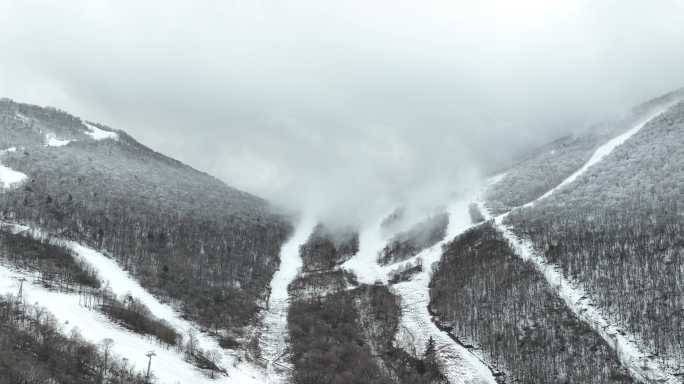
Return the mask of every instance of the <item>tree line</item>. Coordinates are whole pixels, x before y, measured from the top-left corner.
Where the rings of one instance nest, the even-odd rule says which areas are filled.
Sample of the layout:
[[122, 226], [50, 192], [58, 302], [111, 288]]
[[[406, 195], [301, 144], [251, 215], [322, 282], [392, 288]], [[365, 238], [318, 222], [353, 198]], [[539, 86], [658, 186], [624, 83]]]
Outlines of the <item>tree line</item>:
[[436, 267], [430, 287], [431, 300], [430, 309], [442, 326], [464, 345], [480, 347], [486, 359], [496, 369], [505, 373], [507, 382], [536, 383], [631, 383], [632, 379], [621, 365], [614, 351], [587, 325], [580, 321], [557, 295], [534, 266], [517, 257], [508, 243], [488, 222], [465, 233], [449, 243], [440, 262]]

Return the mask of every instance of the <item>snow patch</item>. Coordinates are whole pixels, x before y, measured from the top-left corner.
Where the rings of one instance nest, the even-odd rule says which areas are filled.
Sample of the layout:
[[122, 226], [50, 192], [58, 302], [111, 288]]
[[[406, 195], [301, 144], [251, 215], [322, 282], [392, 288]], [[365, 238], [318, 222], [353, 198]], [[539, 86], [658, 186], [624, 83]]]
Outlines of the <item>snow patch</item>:
[[90, 130], [85, 132], [88, 135], [95, 140], [100, 140], [109, 139], [118, 140], [118, 133], [104, 130], [94, 125], [84, 121], [84, 125]]
[[46, 142], [45, 146], [48, 147], [61, 147], [66, 145], [70, 143], [72, 140], [63, 140], [59, 139], [53, 134], [48, 134], [46, 137]]
[[[24, 181], [27, 177], [27, 175], [21, 172], [16, 171], [4, 165], [0, 164], [0, 183], [5, 190], [9, 189], [14, 186]], [[4, 150], [0, 150], [0, 155], [10, 152], [15, 152], [17, 147], [11, 147]]]

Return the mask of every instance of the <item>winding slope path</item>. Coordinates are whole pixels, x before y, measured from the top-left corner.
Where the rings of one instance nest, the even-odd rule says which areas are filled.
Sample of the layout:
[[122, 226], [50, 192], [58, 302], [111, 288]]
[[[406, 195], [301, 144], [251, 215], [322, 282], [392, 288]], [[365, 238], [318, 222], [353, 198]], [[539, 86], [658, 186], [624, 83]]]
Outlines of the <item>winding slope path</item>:
[[[542, 253], [536, 251], [529, 240], [516, 236], [509, 226], [502, 223], [508, 212], [493, 218], [480, 197], [477, 203], [481, 211], [487, 219], [494, 219], [495, 226], [512, 245], [517, 255], [523, 259], [533, 263], [577, 317], [586, 323], [606, 341], [615, 351], [622, 365], [628, 369], [636, 380], [645, 383], [656, 383], [681, 384], [681, 380], [659, 366], [657, 362], [646, 354], [638, 344], [637, 338], [624, 332], [615, 324], [610, 323], [592, 302], [587, 293], [580, 285], [564, 276], [559, 267], [548, 262]], [[631, 129], [601, 145], [583, 166], [555, 187], [536, 199], [521, 207], [529, 207], [557, 192], [558, 190], [574, 181], [591, 167], [601, 161], [616, 148], [625, 142], [647, 124], [651, 120], [665, 112], [679, 101], [675, 101], [667, 104], [654, 112], [649, 113], [634, 125]]]
[[383, 266], [378, 265], [378, 255], [392, 234], [382, 235], [381, 223], [383, 218], [363, 230], [360, 235], [360, 248], [358, 253], [342, 266], [353, 272], [361, 283], [372, 284], [379, 282], [387, 285], [389, 274], [397, 268], [421, 259], [424, 267], [422, 272], [414, 276], [408, 281], [392, 285], [392, 291], [401, 298], [401, 315], [398, 333], [395, 336], [395, 344], [410, 354], [421, 357], [425, 350], [427, 341], [431, 336], [435, 343], [440, 370], [451, 384], [496, 384], [494, 376], [487, 366], [478, 357], [452, 339], [449, 334], [440, 330], [433, 321], [428, 309], [430, 299], [429, 284], [431, 277], [432, 265], [441, 258], [443, 245], [471, 227], [468, 204], [472, 200], [469, 197], [455, 202], [448, 207], [449, 222], [445, 239], [411, 258], [402, 262]]

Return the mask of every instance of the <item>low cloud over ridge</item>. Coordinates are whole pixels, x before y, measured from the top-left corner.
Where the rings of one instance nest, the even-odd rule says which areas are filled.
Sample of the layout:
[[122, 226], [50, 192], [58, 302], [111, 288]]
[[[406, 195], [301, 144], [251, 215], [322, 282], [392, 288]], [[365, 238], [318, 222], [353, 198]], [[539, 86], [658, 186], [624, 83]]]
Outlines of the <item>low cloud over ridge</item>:
[[356, 221], [399, 202], [442, 203], [452, 192], [506, 161], [519, 151], [582, 128], [651, 97], [684, 85], [684, 33], [684, 6], [682, 1], [506, 1], [502, 0], [409, 2], [239, 1], [224, 2], [132, 1], [47, 2], [29, 1], [0, 2], [0, 95], [43, 105], [53, 105], [89, 119], [124, 129], [151, 147], [215, 175], [231, 184], [293, 209], [309, 210], [345, 221]]

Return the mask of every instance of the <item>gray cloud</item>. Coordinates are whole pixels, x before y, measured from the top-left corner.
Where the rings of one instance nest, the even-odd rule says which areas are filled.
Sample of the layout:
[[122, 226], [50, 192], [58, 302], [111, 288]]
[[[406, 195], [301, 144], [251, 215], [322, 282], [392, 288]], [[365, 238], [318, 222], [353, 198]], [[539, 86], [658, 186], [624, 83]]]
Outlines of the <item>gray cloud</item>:
[[447, 194], [523, 149], [579, 129], [648, 98], [684, 85], [684, 1], [526, 1], [512, 2], [503, 0], [410, 2], [406, 1], [232, 1], [228, 2], [120, 1], [57, 2], [6, 0], [0, 2], [0, 94], [22, 101], [57, 106], [83, 117], [124, 129], [151, 147], [211, 173], [231, 184], [295, 209], [311, 209], [325, 215], [353, 220], [399, 201], [427, 203], [445, 200]]

